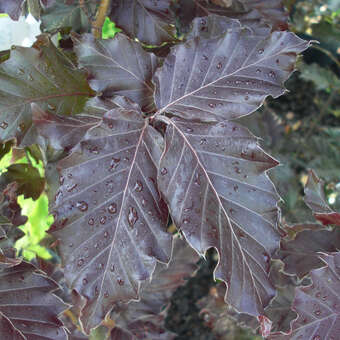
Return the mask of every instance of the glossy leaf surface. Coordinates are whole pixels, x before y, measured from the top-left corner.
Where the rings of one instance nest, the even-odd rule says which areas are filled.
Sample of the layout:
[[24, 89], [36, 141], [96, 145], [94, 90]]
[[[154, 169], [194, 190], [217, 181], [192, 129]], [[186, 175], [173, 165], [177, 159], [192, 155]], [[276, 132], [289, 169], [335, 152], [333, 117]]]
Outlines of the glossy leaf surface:
[[0, 109], [1, 113], [0, 126], [0, 139], [5, 140], [17, 137], [20, 142], [29, 130], [34, 137], [31, 127], [32, 120], [31, 111], [31, 103], [37, 102], [44, 109], [50, 108], [55, 113], [67, 115], [76, 114], [82, 110], [86, 101], [89, 96], [93, 95], [93, 91], [89, 88], [83, 71], [76, 70], [69, 60], [58, 50], [53, 45], [46, 36], [41, 35], [33, 48], [18, 47], [12, 48], [10, 59], [0, 64]]
[[61, 171], [60, 188], [56, 195], [55, 212], [57, 220], [54, 226], [54, 235], [61, 240], [60, 248], [65, 267], [65, 275], [69, 285], [83, 296], [87, 297], [88, 301], [82, 312], [82, 319], [86, 331], [99, 324], [106, 314], [113, 307], [113, 302], [126, 301], [137, 298], [140, 282], [147, 280], [155, 269], [156, 261], [168, 262], [170, 258], [172, 236], [165, 231], [168, 215], [166, 206], [159, 196], [156, 184], [157, 169], [163, 141], [161, 136], [143, 119], [140, 111], [117, 109], [106, 113], [101, 124], [89, 130], [70, 156], [60, 162]]
[[339, 226], [340, 226], [340, 213], [333, 211], [329, 206], [326, 200], [324, 193], [324, 182], [311, 170], [309, 173], [308, 180], [304, 189], [305, 193], [304, 201], [313, 212], [315, 218], [321, 222], [325, 225], [333, 224]]
[[111, 97], [115, 95], [125, 96], [139, 104], [144, 112], [152, 111], [154, 107], [153, 98], [153, 86], [151, 79], [157, 65], [155, 55], [145, 52], [139, 44], [122, 34], [116, 34], [113, 39], [105, 40], [96, 40], [91, 34], [83, 35], [80, 39], [74, 35], [75, 49], [81, 66], [85, 67], [90, 72], [90, 84], [93, 89], [102, 93], [104, 97]]
[[156, 88], [155, 100], [157, 108], [162, 112], [167, 112], [185, 118], [206, 121], [232, 119], [246, 115], [256, 110], [268, 95], [278, 97], [285, 92], [283, 84], [293, 70], [297, 54], [309, 47], [307, 42], [288, 32], [275, 32], [265, 37], [256, 35], [241, 27], [239, 23], [235, 22], [234, 28], [218, 38], [212, 39], [195, 38], [173, 48], [165, 60], [163, 66], [158, 69], [154, 77]]
[[37, 272], [35, 266], [22, 261], [19, 265], [9, 266], [1, 263], [0, 278], [0, 335], [1, 339], [37, 340], [37, 339], [66, 340], [67, 336], [58, 317], [61, 312], [66, 309], [66, 305], [51, 292], [58, 288], [55, 282]]
[[256, 315], [262, 314], [263, 309], [274, 295], [274, 290], [268, 279], [270, 257], [278, 246], [279, 238], [276, 225], [278, 219], [277, 194], [265, 171], [275, 166], [277, 162], [265, 153], [257, 144], [257, 139], [244, 128], [232, 122], [226, 122], [214, 124], [190, 123], [175, 118], [167, 121], [168, 125], [166, 133], [166, 147], [161, 159], [158, 181], [161, 192], [169, 207], [170, 212], [176, 226], [182, 231], [190, 245], [203, 255], [209, 247], [216, 247], [220, 260], [215, 272], [215, 277], [226, 282], [228, 286], [225, 300], [240, 312]]
[[321, 257], [326, 266], [322, 268], [313, 270], [311, 273], [312, 284], [306, 287], [301, 287], [297, 288], [293, 306], [298, 315], [297, 319], [292, 323], [292, 330], [290, 334], [276, 333], [269, 337], [270, 340], [319, 340], [323, 339], [334, 340], [338, 339], [340, 332], [340, 297], [338, 292], [340, 291], [340, 254], [336, 253], [333, 255], [322, 255]]
[[125, 33], [132, 38], [136, 38], [143, 43], [150, 45], [159, 45], [164, 42], [174, 40], [174, 35], [175, 31], [174, 27], [170, 25], [174, 20], [171, 15], [169, 9], [171, 0], [160, 0], [156, 1], [144, 0], [112, 0], [112, 9], [110, 15], [110, 19], [115, 22], [117, 26], [123, 29]]

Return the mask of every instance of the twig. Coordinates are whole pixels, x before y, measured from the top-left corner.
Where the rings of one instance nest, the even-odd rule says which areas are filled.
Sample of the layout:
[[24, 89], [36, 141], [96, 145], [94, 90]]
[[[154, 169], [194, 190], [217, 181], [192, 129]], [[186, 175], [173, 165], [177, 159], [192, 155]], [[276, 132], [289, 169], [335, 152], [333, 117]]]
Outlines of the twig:
[[94, 38], [100, 39], [102, 36], [102, 27], [104, 23], [108, 10], [110, 6], [110, 0], [101, 0], [97, 13], [95, 21], [92, 22], [92, 34], [96, 37]]
[[340, 70], [340, 63], [338, 59], [329, 51], [317, 45], [311, 45], [311, 48], [313, 48], [318, 50], [322, 52], [328, 56], [337, 66]]

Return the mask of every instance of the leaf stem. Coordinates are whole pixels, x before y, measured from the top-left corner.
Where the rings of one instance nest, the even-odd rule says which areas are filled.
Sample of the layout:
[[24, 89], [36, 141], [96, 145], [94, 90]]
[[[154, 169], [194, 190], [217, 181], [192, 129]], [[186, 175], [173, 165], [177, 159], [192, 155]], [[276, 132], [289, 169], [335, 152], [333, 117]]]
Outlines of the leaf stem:
[[102, 27], [103, 25], [110, 6], [111, 0], [101, 0], [97, 13], [95, 21], [92, 22], [92, 34], [93, 34], [95, 38], [100, 39], [102, 36]]

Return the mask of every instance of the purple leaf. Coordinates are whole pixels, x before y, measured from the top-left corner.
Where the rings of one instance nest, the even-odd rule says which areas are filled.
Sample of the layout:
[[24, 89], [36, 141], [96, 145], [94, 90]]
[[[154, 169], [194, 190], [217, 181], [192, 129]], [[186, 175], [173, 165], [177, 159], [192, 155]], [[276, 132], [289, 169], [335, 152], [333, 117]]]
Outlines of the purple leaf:
[[340, 330], [340, 298], [339, 294], [340, 288], [340, 252], [333, 255], [322, 255], [321, 258], [327, 267], [313, 270], [311, 273], [312, 284], [306, 287], [302, 287], [296, 288], [296, 293], [293, 306], [293, 309], [298, 315], [297, 319], [292, 322], [292, 330], [289, 334], [281, 333], [274, 333], [268, 338], [271, 340], [319, 340], [324, 339], [331, 340], [335, 340], [339, 338]]
[[74, 35], [73, 39], [75, 46], [75, 50], [79, 59], [79, 63], [89, 71], [90, 75], [90, 84], [93, 89], [102, 93], [104, 97], [111, 97], [115, 95], [125, 96], [139, 104], [144, 112], [148, 112], [154, 109], [153, 91], [154, 91], [151, 79], [157, 65], [157, 61], [154, 55], [143, 50], [141, 45], [122, 34], [116, 34], [114, 39], [104, 40], [97, 40], [90, 34], [85, 34], [80, 38]]
[[0, 339], [34, 340], [41, 339], [66, 340], [67, 336], [61, 322], [58, 318], [58, 314], [66, 309], [66, 305], [51, 292], [58, 288], [55, 282], [38, 272], [34, 266], [26, 262], [22, 262], [16, 265], [6, 266], [1, 261], [0, 278]]
[[114, 313], [111, 317], [119, 327], [129, 330], [131, 321], [142, 320], [148, 316], [153, 317], [159, 315], [164, 308], [169, 302], [172, 294], [179, 286], [185, 283], [184, 278], [188, 278], [194, 273], [197, 268], [196, 264], [199, 259], [198, 255], [185, 241], [175, 237], [174, 240], [173, 255], [169, 265], [158, 263], [152, 277], [151, 283], [146, 281], [142, 283], [140, 290], [141, 300], [136, 302], [133, 301], [127, 304], [123, 304], [114, 308]]
[[310, 170], [307, 182], [304, 189], [305, 195], [304, 200], [308, 207], [313, 211], [314, 217], [325, 225], [333, 224], [340, 227], [340, 213], [334, 212], [328, 205], [323, 191], [324, 183], [322, 180], [317, 177], [313, 170]]
[[0, 5], [0, 13], [6, 13], [10, 16], [12, 20], [18, 20], [22, 11], [22, 5], [24, 0], [1, 0]]
[[277, 206], [278, 196], [273, 185], [264, 172], [278, 164], [257, 145], [257, 139], [246, 129], [232, 122], [226, 122], [213, 124], [191, 123], [175, 118], [171, 120], [164, 119], [168, 124], [166, 132], [166, 147], [161, 160], [158, 181], [161, 192], [168, 205], [175, 224], [183, 233], [191, 246], [202, 255], [211, 247], [215, 247], [219, 254], [220, 260], [215, 272], [215, 277], [227, 283], [226, 301], [240, 312], [256, 316], [264, 313], [263, 309], [276, 293], [268, 279], [270, 257], [279, 245], [279, 235], [277, 230], [278, 210]]
[[340, 230], [335, 230], [331, 231], [327, 230], [309, 230], [307, 223], [307, 230], [303, 230], [297, 233], [294, 239], [282, 239], [280, 249], [278, 256], [285, 264], [284, 271], [290, 274], [294, 274], [301, 278], [308, 274], [313, 269], [320, 268], [323, 264], [319, 257], [318, 252], [333, 252], [340, 248]]
[[157, 169], [163, 141], [162, 136], [143, 119], [140, 111], [114, 109], [105, 114], [102, 123], [89, 130], [80, 143], [76, 146], [71, 155], [60, 162], [61, 174], [60, 182], [61, 186], [56, 196], [55, 207], [56, 222], [52, 228], [56, 237], [61, 241], [60, 249], [65, 269], [65, 275], [69, 286], [87, 299], [87, 303], [83, 310], [81, 319], [87, 332], [100, 323], [116, 301], [125, 302], [139, 297], [139, 286], [141, 282], [149, 279], [155, 268], [157, 260], [167, 263], [170, 259], [172, 238], [166, 231], [168, 215], [167, 207], [160, 197], [156, 184]]
[[[84, 72], [76, 69], [72, 64], [53, 44], [45, 35], [40, 35], [33, 48], [17, 47], [12, 48], [10, 58], [4, 62], [0, 64], [0, 109], [1, 113], [0, 128], [0, 140], [7, 140], [15, 137], [24, 145], [30, 145], [36, 134], [32, 128], [31, 103], [37, 102], [44, 109], [49, 109], [58, 114], [69, 115], [81, 112], [88, 97], [93, 95], [93, 91], [89, 87], [85, 78]], [[26, 141], [22, 141], [26, 134]]]
[[171, 0], [160, 0], [156, 1], [144, 0], [112, 0], [112, 9], [110, 15], [110, 19], [116, 23], [116, 25], [124, 30], [126, 34], [133, 38], [138, 38], [139, 41], [148, 45], [160, 45], [164, 42], [174, 40], [175, 29], [173, 25], [174, 23], [174, 19], [169, 10]]
[[297, 54], [305, 50], [310, 44], [289, 32], [274, 32], [265, 37], [253, 34], [234, 21], [234, 28], [218, 38], [212, 39], [195, 38], [174, 47], [166, 58], [162, 67], [158, 69], [154, 77], [154, 81], [156, 89], [155, 100], [160, 113], [167, 112], [186, 119], [208, 121], [230, 119], [241, 117], [255, 111], [269, 94], [276, 98], [285, 92], [283, 84], [293, 70]]
[[176, 335], [166, 330], [159, 325], [163, 322], [163, 316], [153, 316], [152, 318], [143, 320], [138, 320], [130, 323], [128, 329], [122, 329], [116, 326], [112, 331], [109, 340], [173, 340]]

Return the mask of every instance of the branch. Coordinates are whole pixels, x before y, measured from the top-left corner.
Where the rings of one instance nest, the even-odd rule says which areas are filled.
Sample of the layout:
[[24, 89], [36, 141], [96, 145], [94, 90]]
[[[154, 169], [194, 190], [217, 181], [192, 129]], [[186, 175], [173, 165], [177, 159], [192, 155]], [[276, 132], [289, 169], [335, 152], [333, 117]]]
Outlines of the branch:
[[102, 35], [102, 27], [104, 23], [108, 10], [110, 6], [110, 0], [101, 0], [99, 7], [97, 12], [96, 19], [93, 23], [92, 21], [92, 34], [93, 34], [95, 38], [100, 39]]

